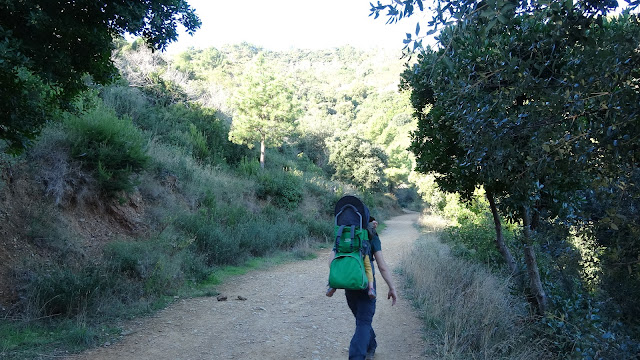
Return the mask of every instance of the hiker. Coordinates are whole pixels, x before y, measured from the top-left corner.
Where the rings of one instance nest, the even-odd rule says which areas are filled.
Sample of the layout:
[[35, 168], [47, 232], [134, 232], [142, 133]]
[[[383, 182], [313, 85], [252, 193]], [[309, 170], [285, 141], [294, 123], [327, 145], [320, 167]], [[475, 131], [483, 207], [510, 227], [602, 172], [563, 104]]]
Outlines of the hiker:
[[[355, 318], [356, 322], [356, 328], [350, 343], [349, 352], [349, 359], [373, 359], [377, 345], [375, 332], [372, 327], [372, 322], [375, 312], [376, 298], [370, 298], [367, 290], [345, 290], [347, 303]], [[370, 222], [368, 228], [369, 236], [371, 240], [371, 251], [370, 260], [377, 262], [380, 273], [387, 284], [389, 289], [387, 298], [392, 300], [392, 306], [396, 304], [397, 294], [391, 275], [391, 271], [384, 259], [382, 252], [380, 240], [376, 230], [378, 224], [374, 217], [369, 217]], [[372, 283], [375, 290], [375, 276]]]

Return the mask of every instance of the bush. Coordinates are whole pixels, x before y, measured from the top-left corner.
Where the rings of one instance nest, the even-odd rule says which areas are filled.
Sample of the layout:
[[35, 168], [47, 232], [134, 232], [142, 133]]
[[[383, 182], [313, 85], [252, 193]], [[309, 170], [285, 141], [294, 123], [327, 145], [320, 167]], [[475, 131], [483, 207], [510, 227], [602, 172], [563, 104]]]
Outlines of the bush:
[[156, 105], [165, 106], [172, 104], [184, 102], [187, 100], [187, 95], [182, 87], [174, 81], [165, 79], [157, 72], [151, 72], [148, 77], [151, 83], [141, 89], [144, 91]]
[[203, 208], [194, 214], [184, 215], [177, 219], [176, 224], [178, 228], [194, 239], [193, 244], [194, 251], [199, 254], [203, 255], [208, 266], [228, 264], [238, 264], [247, 256], [241, 252], [238, 236], [232, 232], [226, 230], [217, 217], [215, 209]]
[[306, 227], [308, 235], [317, 239], [324, 240], [328, 240], [332, 238], [334, 230], [334, 226], [333, 219], [323, 219], [316, 216], [299, 216], [302, 218], [298, 220], [297, 219], [296, 223], [302, 224]]
[[82, 163], [72, 160], [69, 141], [67, 132], [60, 123], [51, 123], [44, 128], [34, 147], [28, 150], [27, 159], [37, 181], [44, 185], [46, 197], [52, 197], [56, 205], [63, 205], [86, 202], [87, 198], [95, 198], [99, 191], [95, 177], [91, 175], [92, 171], [82, 168]]
[[204, 262], [202, 256], [193, 253], [187, 246], [172, 246], [162, 239], [149, 239], [142, 241], [116, 241], [108, 244], [104, 252], [104, 261], [93, 263], [67, 259], [64, 263], [28, 264], [22, 272], [24, 285], [21, 290], [22, 305], [28, 315], [34, 318], [57, 316], [65, 318], [81, 317], [86, 320], [92, 320], [102, 316], [109, 317], [146, 311], [150, 303], [158, 300], [167, 295], [175, 295], [187, 280], [196, 281], [204, 280], [211, 272]]
[[397, 198], [398, 203], [401, 207], [410, 209], [416, 211], [418, 211], [423, 208], [423, 203], [415, 187], [411, 186], [403, 186], [397, 188], [394, 192]]
[[247, 157], [243, 157], [241, 161], [237, 164], [237, 168], [239, 173], [248, 177], [253, 177], [258, 175], [261, 170], [259, 160], [251, 160]]
[[302, 199], [303, 184], [301, 178], [290, 172], [276, 171], [265, 171], [258, 176], [258, 181], [259, 185], [256, 194], [260, 199], [270, 199], [276, 206], [287, 209], [292, 210], [296, 208]]
[[84, 255], [81, 244], [78, 238], [72, 234], [60, 213], [52, 206], [42, 204], [30, 216], [26, 235], [30, 243], [49, 254], [54, 255], [61, 261], [72, 261], [76, 258], [80, 258]]
[[260, 214], [249, 213], [245, 208], [216, 202], [214, 196], [210, 194], [201, 201], [201, 207], [197, 212], [179, 217], [176, 222], [177, 228], [194, 241], [190, 244], [193, 252], [201, 256], [207, 266], [228, 265], [238, 265], [250, 257], [263, 256], [278, 249], [290, 249], [309, 237], [313, 233], [332, 231], [330, 227], [322, 227], [314, 223], [315, 229], [307, 222], [294, 220], [295, 216], [291, 216], [285, 209], [269, 205], [265, 206]]
[[108, 273], [98, 266], [89, 264], [79, 267], [72, 267], [68, 265], [61, 265], [53, 264], [48, 266], [34, 267], [25, 273], [24, 285], [21, 291], [21, 297], [26, 300], [23, 304], [28, 314], [35, 318], [52, 316], [73, 317], [95, 312], [102, 298], [110, 288], [114, 288], [120, 277]]
[[207, 144], [207, 138], [205, 134], [201, 131], [193, 124], [189, 124], [189, 131], [192, 145], [193, 149], [192, 153], [195, 158], [202, 161], [207, 159], [210, 155], [209, 147], [208, 149]]
[[277, 221], [270, 221], [266, 219], [259, 218], [243, 226], [239, 231], [242, 241], [242, 247], [248, 249], [253, 256], [261, 256], [277, 249], [289, 249], [303, 240], [307, 237], [309, 232], [307, 228], [304, 224], [290, 221], [285, 214], [282, 214]]
[[385, 189], [387, 185], [387, 181], [383, 170], [387, 164], [388, 160], [387, 156], [383, 149], [367, 140], [354, 133], [336, 135], [332, 138], [327, 140], [327, 147], [330, 153], [329, 160], [329, 164], [334, 168], [335, 172], [333, 176], [334, 179], [344, 181], [366, 191], [380, 191]]
[[[443, 232], [443, 241], [450, 245], [453, 252], [468, 259], [472, 259], [478, 262], [483, 263], [491, 267], [502, 267], [505, 263], [504, 258], [497, 248], [495, 241], [496, 237], [492, 215], [487, 212], [474, 213], [470, 212], [464, 217], [459, 217], [457, 225], [449, 227]], [[503, 224], [503, 234], [505, 242], [512, 251], [520, 246], [515, 239], [515, 226], [507, 224]]]
[[149, 115], [153, 112], [153, 108], [149, 106], [149, 102], [139, 89], [126, 86], [111, 85], [111, 86], [102, 87], [101, 96], [106, 107], [113, 109], [118, 117], [130, 117], [135, 124], [140, 125], [139, 120], [144, 123], [149, 121]]
[[125, 118], [118, 118], [112, 111], [102, 108], [98, 108], [80, 116], [70, 116], [65, 123], [68, 129], [72, 156], [82, 161], [85, 166], [94, 172], [101, 190], [108, 195], [112, 195], [120, 191], [131, 191], [135, 184], [131, 176], [144, 169], [148, 162], [149, 158], [146, 153], [145, 139], [137, 128], [133, 126], [130, 120]]

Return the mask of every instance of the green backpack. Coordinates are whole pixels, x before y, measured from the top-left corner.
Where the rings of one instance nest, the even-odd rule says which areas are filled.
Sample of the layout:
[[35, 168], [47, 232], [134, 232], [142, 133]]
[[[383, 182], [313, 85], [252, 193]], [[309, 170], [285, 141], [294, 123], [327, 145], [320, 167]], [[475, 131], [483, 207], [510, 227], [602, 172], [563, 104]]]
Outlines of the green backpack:
[[353, 196], [345, 196], [338, 201], [335, 210], [335, 239], [334, 250], [336, 254], [335, 258], [331, 261], [329, 275], [329, 287], [339, 289], [361, 290], [367, 288], [368, 284], [363, 261], [364, 256], [369, 256], [370, 248], [367, 230], [365, 226], [368, 224], [369, 214], [368, 208], [357, 198]]

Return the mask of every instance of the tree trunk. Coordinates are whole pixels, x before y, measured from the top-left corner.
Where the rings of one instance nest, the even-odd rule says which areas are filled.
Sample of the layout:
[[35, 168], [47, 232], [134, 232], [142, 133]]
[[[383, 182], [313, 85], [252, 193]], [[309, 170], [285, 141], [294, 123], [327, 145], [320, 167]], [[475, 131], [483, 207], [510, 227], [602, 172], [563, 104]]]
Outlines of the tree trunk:
[[538, 267], [536, 260], [535, 250], [533, 246], [533, 241], [531, 231], [531, 219], [529, 211], [526, 207], [523, 207], [523, 211], [522, 215], [523, 221], [524, 249], [525, 261], [530, 282], [531, 290], [535, 298], [538, 311], [540, 315], [544, 315], [547, 307], [547, 298], [543, 288]]
[[261, 169], [264, 169], [265, 165], [265, 136], [263, 135], [261, 140], [260, 151], [260, 163]]
[[488, 191], [487, 190], [486, 195], [490, 205], [491, 210], [493, 217], [496, 234], [496, 245], [498, 249], [503, 256], [507, 264], [512, 275], [514, 275], [518, 273], [517, 263], [516, 262], [510, 251], [504, 242], [501, 221], [497, 209], [494, 196], [492, 192]]

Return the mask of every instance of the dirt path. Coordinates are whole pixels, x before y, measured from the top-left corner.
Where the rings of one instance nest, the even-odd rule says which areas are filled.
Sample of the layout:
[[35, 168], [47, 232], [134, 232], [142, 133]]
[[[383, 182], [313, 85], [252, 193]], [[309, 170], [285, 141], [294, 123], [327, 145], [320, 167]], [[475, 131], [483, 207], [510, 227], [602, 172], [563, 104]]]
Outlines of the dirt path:
[[[328, 268], [327, 261], [329, 254], [328, 250], [315, 259], [288, 264], [241, 276], [218, 289], [223, 294], [228, 296], [228, 301], [217, 301], [215, 297], [182, 300], [149, 318], [138, 321], [117, 344], [94, 349], [69, 359], [109, 359], [182, 359], [347, 359], [350, 339], [356, 324], [347, 306], [342, 289], [331, 298], [324, 296]], [[399, 286], [399, 301], [394, 307], [386, 297], [388, 289], [381, 276], [377, 274], [379, 298], [373, 324], [378, 339], [377, 360], [422, 358], [425, 347], [421, 333], [421, 325]], [[385, 259], [393, 270], [402, 257], [419, 233], [413, 225], [418, 217], [418, 213], [410, 213], [387, 220], [387, 228], [380, 234]], [[248, 300], [236, 300], [239, 295]], [[395, 273], [396, 284], [401, 282]]]

